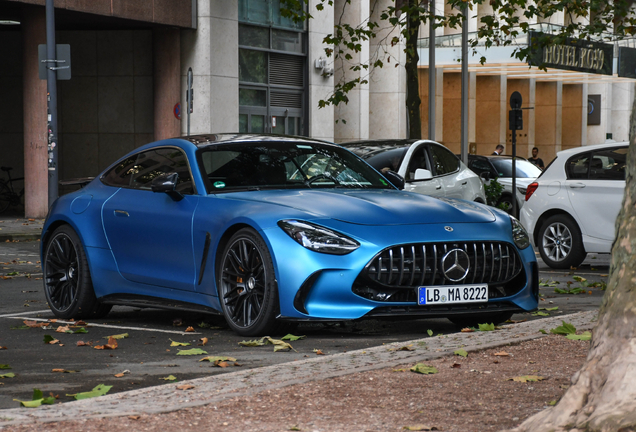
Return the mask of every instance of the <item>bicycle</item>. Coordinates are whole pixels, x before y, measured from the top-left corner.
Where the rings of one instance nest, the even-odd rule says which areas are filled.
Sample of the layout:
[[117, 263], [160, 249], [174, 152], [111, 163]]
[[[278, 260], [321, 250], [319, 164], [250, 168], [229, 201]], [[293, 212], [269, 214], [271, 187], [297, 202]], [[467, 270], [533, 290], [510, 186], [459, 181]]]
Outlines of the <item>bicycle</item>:
[[13, 167], [0, 167], [1, 170], [7, 173], [8, 181], [0, 179], [0, 213], [4, 212], [9, 206], [21, 205], [24, 194], [24, 188], [18, 192], [14, 191], [13, 182], [23, 181], [24, 177], [12, 179], [10, 173]]

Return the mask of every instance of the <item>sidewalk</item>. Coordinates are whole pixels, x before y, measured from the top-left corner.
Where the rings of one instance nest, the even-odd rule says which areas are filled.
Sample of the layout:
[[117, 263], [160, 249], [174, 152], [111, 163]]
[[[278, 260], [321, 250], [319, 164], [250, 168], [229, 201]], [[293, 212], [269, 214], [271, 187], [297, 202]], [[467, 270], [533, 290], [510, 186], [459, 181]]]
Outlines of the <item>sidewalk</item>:
[[[217, 406], [230, 406], [232, 411], [218, 412], [232, 421], [218, 423], [222, 430], [342, 430], [337, 425], [342, 425], [344, 430], [378, 430], [359, 425], [360, 429], [347, 427], [345, 416], [352, 410], [333, 393], [344, 387], [347, 396], [364, 399], [362, 390], [351, 381], [360, 378], [373, 389], [363, 402], [365, 407], [381, 409], [395, 397], [404, 411], [430, 414], [422, 404], [421, 396], [409, 394], [409, 389], [388, 386], [385, 382], [395, 376], [412, 381], [417, 380], [416, 388], [434, 399], [443, 386], [457, 392], [458, 396], [436, 397], [457, 406], [454, 415], [485, 416], [485, 409], [494, 409], [501, 416], [505, 407], [487, 403], [486, 398], [494, 395], [511, 404], [506, 421], [517, 422], [538, 409], [543, 409], [552, 398], [559, 398], [554, 392], [536, 397], [535, 389], [547, 383], [557, 389], [568, 388], [569, 379], [580, 366], [575, 361], [582, 362], [590, 342], [573, 341], [577, 352], [565, 352], [565, 348], [552, 348], [536, 344], [539, 339], [558, 344], [566, 342], [563, 336], [546, 336], [539, 330], [555, 328], [564, 320], [574, 325], [579, 331], [594, 328], [597, 311], [590, 311], [563, 316], [507, 325], [498, 331], [462, 333], [384, 345], [360, 350], [202, 378], [61, 404], [42, 406], [36, 409], [16, 409], [0, 410], [0, 430], [7, 426], [11, 430], [30, 430], [41, 423], [73, 421], [86, 422], [85, 426], [74, 424], [72, 430], [120, 431], [112, 425], [142, 419], [153, 430], [164, 430], [166, 419], [157, 414], [172, 413], [183, 421], [182, 430], [198, 430], [196, 423], [206, 417], [205, 411], [216, 412]], [[270, 414], [301, 414], [287, 411], [291, 403], [283, 399], [273, 399], [280, 404], [262, 406], [261, 398], [285, 393], [285, 388], [294, 388], [292, 399], [303, 399], [303, 408], [309, 411], [318, 410], [319, 398], [306, 397], [312, 388], [322, 388], [320, 393], [335, 405], [326, 411], [335, 414], [335, 418], [325, 420], [324, 424], [304, 423], [303, 427], [294, 429], [294, 424], [277, 424], [271, 429], [263, 424], [243, 424], [251, 410], [263, 408]], [[398, 367], [409, 367], [418, 362], [436, 362], [441, 372], [429, 381], [443, 379], [431, 389], [422, 388], [426, 382], [406, 369], [391, 369]], [[544, 375], [539, 382], [518, 383], [510, 381], [515, 375], [532, 375]], [[505, 378], [501, 377], [495, 369], [506, 366], [517, 361], [517, 369], [503, 371]], [[473, 404], [485, 406], [464, 406], [469, 396], [478, 397], [481, 390], [483, 396]], [[48, 424], [46, 430], [63, 430], [69, 426]], [[470, 354], [466, 357], [454, 356], [454, 352], [461, 348]], [[506, 352], [475, 353], [494, 348]], [[530, 402], [532, 406], [521, 413], [519, 407]], [[388, 387], [390, 397], [378, 395]], [[477, 379], [489, 379], [493, 382], [478, 384]], [[548, 363], [547, 356], [557, 353], [557, 357]], [[388, 425], [385, 430], [398, 430], [394, 424]], [[557, 358], [562, 349], [568, 358]], [[524, 350], [531, 356], [529, 360], [523, 357]], [[445, 379], [444, 374], [456, 374]], [[131, 427], [128, 423], [122, 430]]]
[[21, 217], [13, 215], [8, 215], [0, 214], [0, 242], [13, 241], [35, 241], [40, 239], [44, 219], [34, 219]]

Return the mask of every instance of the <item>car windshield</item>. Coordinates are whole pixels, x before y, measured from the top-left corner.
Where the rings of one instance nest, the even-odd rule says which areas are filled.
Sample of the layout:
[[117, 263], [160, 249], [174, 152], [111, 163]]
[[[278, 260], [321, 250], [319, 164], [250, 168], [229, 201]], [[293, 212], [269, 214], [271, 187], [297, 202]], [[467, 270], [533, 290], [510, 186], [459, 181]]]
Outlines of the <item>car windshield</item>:
[[209, 146], [200, 150], [199, 161], [201, 172], [208, 181], [208, 193], [214, 193], [246, 190], [304, 188], [364, 188], [389, 189], [393, 188], [381, 175], [364, 162], [348, 151], [338, 146], [316, 143], [285, 141], [287, 142], [272, 142], [268, 141]]
[[[516, 159], [516, 178], [534, 178], [539, 176], [542, 172], [539, 168], [526, 160]], [[512, 178], [512, 159], [493, 159], [491, 161], [498, 173], [500, 177], [505, 177]]]
[[381, 171], [386, 168], [391, 170], [397, 172], [404, 157], [409, 147], [386, 147], [379, 150], [375, 150], [365, 154], [361, 149], [351, 148], [352, 151], [362, 157], [369, 164], [379, 171]]

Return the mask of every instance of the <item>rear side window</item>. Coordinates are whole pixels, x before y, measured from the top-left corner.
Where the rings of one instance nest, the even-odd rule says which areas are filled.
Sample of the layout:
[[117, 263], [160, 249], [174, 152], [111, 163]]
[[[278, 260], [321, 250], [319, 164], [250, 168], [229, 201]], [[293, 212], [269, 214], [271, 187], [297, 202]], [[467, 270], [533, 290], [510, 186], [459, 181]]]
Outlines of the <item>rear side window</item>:
[[566, 164], [566, 171], [568, 179], [614, 180], [621, 181], [625, 181], [625, 172], [627, 151], [627, 147], [604, 149], [593, 152], [589, 152], [575, 156], [568, 160]]
[[178, 180], [176, 190], [183, 194], [189, 195], [194, 194], [194, 190], [193, 183], [186, 155], [180, 150], [176, 148], [161, 148], [144, 152], [139, 154], [133, 170], [133, 176], [131, 184], [131, 188], [149, 190], [153, 179], [163, 174], [176, 172], [178, 175]]
[[377, 170], [382, 172], [385, 168], [397, 172], [408, 149], [408, 147], [404, 147], [402, 148], [397, 148], [379, 152], [369, 155], [362, 154], [361, 157], [369, 164]]
[[459, 169], [459, 159], [451, 152], [445, 148], [437, 145], [431, 145], [430, 148], [436, 173], [436, 175], [442, 175], [449, 174], [455, 172]]
[[483, 173], [488, 173], [495, 176], [499, 175], [492, 169], [492, 168], [489, 162], [485, 160], [481, 159], [470, 159], [469, 162], [469, 168], [477, 174], [480, 175]]

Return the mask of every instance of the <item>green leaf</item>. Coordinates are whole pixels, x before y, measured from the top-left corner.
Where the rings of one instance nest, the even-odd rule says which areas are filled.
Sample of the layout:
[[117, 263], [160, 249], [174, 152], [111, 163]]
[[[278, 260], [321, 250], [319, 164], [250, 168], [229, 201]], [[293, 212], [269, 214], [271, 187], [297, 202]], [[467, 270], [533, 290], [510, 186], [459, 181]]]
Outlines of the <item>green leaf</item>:
[[295, 341], [300, 340], [306, 338], [306, 336], [304, 335], [300, 336], [296, 336], [291, 334], [287, 334], [287, 335], [281, 338], [281, 340], [286, 340]]
[[585, 282], [588, 280], [580, 276], [575, 275], [574, 277], [573, 275], [573, 279], [578, 282]]
[[562, 326], [560, 326], [550, 330], [550, 333], [563, 335], [576, 334], [576, 328], [571, 324], [564, 321], [562, 321]]
[[168, 381], [174, 381], [178, 379], [175, 376], [171, 375], [170, 375], [167, 377], [160, 378], [160, 379]]
[[428, 328], [427, 333], [429, 336], [433, 336], [433, 332], [430, 328], [429, 330]]
[[13, 369], [7, 364], [0, 364], [0, 370], [3, 369]]
[[237, 360], [236, 358], [223, 356], [209, 356], [203, 358], [199, 360], [199, 362], [206, 361], [212, 362], [212, 363], [216, 361], [223, 361], [236, 362]]
[[41, 390], [36, 388], [34, 388], [33, 391], [32, 400], [44, 399], [43, 398], [43, 394]]
[[24, 325], [20, 326], [10, 327], [11, 330], [17, 330], [30, 329], [31, 327]]
[[200, 355], [207, 354], [207, 352], [199, 348], [192, 348], [194, 349], [184, 350], [178, 350], [180, 351], [176, 354], [179, 355]]
[[109, 386], [102, 384], [100, 384], [88, 392], [84, 392], [72, 395], [66, 395], [69, 396], [73, 396], [77, 400], [81, 400], [101, 396], [107, 394], [112, 387], [113, 386]]
[[551, 406], [555, 406], [557, 403], [557, 401], [555, 400], [553, 400], [549, 402], [548, 405]]
[[11, 272], [6, 274], [6, 276], [16, 276], [20, 274], [16, 271], [17, 272]]
[[104, 339], [108, 339], [107, 340], [111, 338], [116, 339], [122, 339], [130, 337], [128, 333], [122, 333], [124, 334], [113, 335], [104, 337]]
[[13, 400], [16, 401], [20, 402], [21, 406], [29, 408], [35, 408], [41, 406], [43, 399], [34, 400], [30, 401], [23, 401], [16, 399]]
[[434, 374], [438, 373], [438, 370], [434, 366], [426, 365], [422, 363], [417, 363], [416, 365], [410, 368], [410, 371], [422, 374]]
[[556, 307], [546, 308], [539, 308], [547, 311], [555, 311], [559, 310], [559, 308], [557, 305]]
[[43, 340], [45, 344], [49, 344], [51, 341], [55, 340], [55, 338], [49, 335], [46, 335], [45, 333]]
[[566, 335], [566, 338], [572, 340], [580, 340], [584, 341], [591, 340], [592, 334], [588, 331], [586, 331], [579, 335], [574, 334], [570, 334]]
[[175, 346], [188, 346], [192, 345], [190, 343], [186, 343], [174, 341], [171, 339], [169, 339], [171, 342], [170, 346], [174, 347]]
[[89, 332], [83, 327], [81, 327], [72, 332], [74, 334], [84, 334]]
[[546, 330], [542, 329], [540, 329], [539, 332], [543, 334], [548, 334], [548, 332]]
[[458, 349], [454, 351], [454, 354], [457, 355], [464, 357], [467, 357], [468, 353], [463, 349]]
[[5, 374], [0, 374], [0, 378], [11, 378], [15, 377], [15, 374], [13, 373], [7, 373]]
[[493, 331], [495, 330], [495, 326], [494, 323], [487, 324], [487, 323], [485, 324], [478, 324], [479, 330], [480, 331]]
[[244, 341], [238, 342], [239, 345], [248, 347], [263, 346], [267, 343], [264, 342], [264, 339], [259, 339], [261, 340], [256, 340]]
[[550, 314], [546, 312], [538, 311], [532, 313], [532, 316], [550, 316]]

